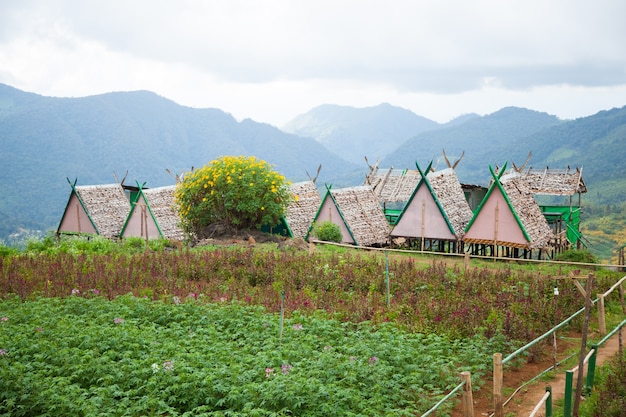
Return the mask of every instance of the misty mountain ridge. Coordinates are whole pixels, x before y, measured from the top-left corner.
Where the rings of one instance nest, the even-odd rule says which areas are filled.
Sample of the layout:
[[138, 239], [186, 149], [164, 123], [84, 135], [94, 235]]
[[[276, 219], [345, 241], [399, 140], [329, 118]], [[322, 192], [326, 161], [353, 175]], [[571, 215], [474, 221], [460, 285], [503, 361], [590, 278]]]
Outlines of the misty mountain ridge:
[[441, 128], [440, 124], [426, 118], [419, 116], [408, 110], [385, 103], [372, 107], [358, 108], [328, 104], [319, 106], [304, 114], [298, 116], [284, 126], [283, 130], [300, 136], [313, 138], [331, 151], [351, 162], [358, 164], [363, 162], [363, 157], [367, 155], [371, 158], [382, 158], [388, 155], [390, 151], [401, 144], [406, 140], [422, 132]]
[[589, 196], [610, 203], [626, 201], [626, 175], [618, 164], [626, 158], [626, 107], [604, 111], [592, 116], [566, 122], [546, 113], [509, 106], [484, 117], [469, 113], [443, 125], [387, 103], [361, 109], [330, 104], [319, 106], [295, 118], [282, 129], [248, 119], [240, 121], [219, 109], [198, 109], [183, 106], [149, 91], [120, 92], [77, 98], [52, 98], [24, 92], [0, 83], [0, 162], [4, 168], [0, 180], [0, 215], [0, 239], [20, 229], [56, 229], [71, 190], [66, 179], [78, 179], [78, 185], [111, 183], [126, 176], [126, 184], [145, 183], [149, 187], [173, 184], [175, 180], [165, 170], [182, 173], [201, 166], [222, 155], [251, 155], [267, 161], [291, 181], [305, 180], [323, 166], [317, 183], [321, 189], [326, 183], [338, 187], [362, 184], [368, 169], [364, 156], [372, 163], [378, 159], [380, 168], [414, 169], [416, 162], [425, 167], [431, 159], [435, 168], [446, 168], [441, 156], [443, 148], [453, 163], [464, 151], [465, 155], [456, 170], [460, 181], [485, 185], [490, 181], [489, 166], [511, 161], [522, 164], [532, 149], [530, 166], [558, 168], [585, 166], [584, 177], [590, 191]]

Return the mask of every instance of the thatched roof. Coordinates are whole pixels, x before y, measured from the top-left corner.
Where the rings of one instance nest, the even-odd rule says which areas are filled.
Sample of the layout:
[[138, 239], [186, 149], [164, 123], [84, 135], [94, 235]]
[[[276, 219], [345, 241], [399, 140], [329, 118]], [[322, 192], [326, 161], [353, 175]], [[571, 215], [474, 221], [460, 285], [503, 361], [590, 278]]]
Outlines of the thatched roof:
[[502, 177], [500, 181], [514, 209], [530, 239], [529, 246], [530, 249], [546, 247], [554, 236], [553, 232], [539, 206], [533, 196], [533, 192], [524, 176], [514, 173]]
[[180, 226], [180, 219], [174, 197], [176, 186], [165, 186], [161, 187], [140, 190], [143, 196], [144, 204], [147, 203], [147, 206], [153, 217], [163, 238], [174, 240], [182, 240], [185, 234]]
[[462, 188], [454, 169], [449, 168], [427, 174], [427, 178], [448, 219], [454, 230], [455, 235], [459, 238], [462, 237], [465, 228], [472, 217], [473, 213], [466, 199]]
[[285, 213], [285, 219], [294, 237], [305, 238], [321, 204], [322, 200], [318, 191], [315, 185], [311, 180], [291, 184], [290, 190], [293, 196], [292, 200], [288, 206]]
[[396, 202], [407, 202], [420, 181], [421, 176], [418, 170], [402, 170], [390, 168], [388, 169], [380, 169], [376, 166], [371, 168], [370, 172], [366, 177], [364, 185], [371, 186], [374, 193], [381, 203]]
[[70, 183], [73, 189], [58, 229], [58, 233], [94, 233], [109, 238], [118, 237], [122, 227], [130, 211], [131, 206], [122, 186], [118, 184], [82, 186], [75, 186]]
[[582, 168], [577, 168], [573, 170], [569, 168], [560, 170], [556, 169], [551, 169], [546, 167], [545, 169], [530, 169], [523, 174], [531, 190], [534, 194], [553, 195], [572, 195], [578, 193], [586, 193], [587, 189], [582, 176]]
[[387, 243], [389, 239], [390, 227], [378, 200], [369, 186], [359, 186], [340, 189], [329, 189], [321, 204], [320, 209], [316, 215], [315, 221], [331, 221], [341, 227], [344, 234], [344, 242], [352, 243], [358, 246], [368, 246]]

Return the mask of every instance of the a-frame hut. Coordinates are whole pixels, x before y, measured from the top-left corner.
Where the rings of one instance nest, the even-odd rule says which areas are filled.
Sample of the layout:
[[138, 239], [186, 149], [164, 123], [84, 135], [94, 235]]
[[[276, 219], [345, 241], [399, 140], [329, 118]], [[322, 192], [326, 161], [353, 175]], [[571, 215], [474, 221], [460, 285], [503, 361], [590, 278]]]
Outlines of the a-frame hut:
[[[557, 241], [555, 249], [559, 252], [568, 249], [573, 245], [579, 249], [583, 246], [583, 237], [580, 230], [581, 216], [581, 195], [588, 191], [582, 175], [582, 168], [551, 169], [547, 167], [543, 169], [530, 169], [522, 173], [526, 178], [533, 193], [539, 196], [552, 196], [548, 204], [542, 204], [540, 199], [540, 207], [554, 231]], [[561, 197], [569, 198], [568, 202], [564, 204], [556, 201]], [[573, 201], [576, 194], [577, 200]]]
[[70, 195], [56, 234], [90, 234], [103, 236], [109, 238], [114, 238], [118, 237], [131, 208], [129, 200], [121, 184], [96, 185], [84, 186], [76, 186], [76, 180], [73, 184], [68, 178], [71, 189]]
[[389, 239], [390, 227], [382, 208], [371, 187], [367, 186], [358, 186], [349, 188], [333, 189], [329, 186], [316, 215], [312, 226], [307, 235], [308, 240], [313, 226], [316, 222], [330, 221], [338, 225], [341, 229], [343, 237], [342, 243], [353, 244], [357, 246], [368, 246], [381, 245], [387, 243]]
[[[532, 251], [546, 249], [550, 245], [554, 235], [538, 205], [524, 176], [514, 171], [505, 176], [506, 164], [498, 175], [490, 168], [493, 180], [483, 200], [467, 226], [463, 239], [464, 243], [472, 246], [472, 254], [486, 254], [488, 247], [493, 256], [503, 255], [516, 257], [520, 256], [519, 249], [523, 250], [523, 258], [532, 257]], [[541, 250], [537, 256], [541, 259]]]
[[293, 198], [287, 207], [285, 213], [285, 221], [290, 233], [290, 237], [305, 238], [314, 220], [316, 214], [321, 204], [322, 200], [315, 184], [313, 181], [304, 181], [291, 184], [290, 188]]
[[168, 186], [145, 189], [139, 185], [139, 191], [120, 233], [120, 237], [139, 237], [147, 239], [152, 239], [163, 238], [171, 240], [182, 240], [184, 236], [184, 232], [180, 226], [180, 218], [175, 203], [175, 186]]
[[419, 241], [421, 250], [429, 248], [434, 249], [436, 244], [438, 250], [457, 252], [462, 249], [462, 239], [465, 228], [473, 214], [466, 199], [460, 183], [452, 167], [435, 172], [431, 172], [432, 161], [424, 173], [416, 163], [421, 178], [410, 197], [391, 232], [392, 237], [400, 237]]

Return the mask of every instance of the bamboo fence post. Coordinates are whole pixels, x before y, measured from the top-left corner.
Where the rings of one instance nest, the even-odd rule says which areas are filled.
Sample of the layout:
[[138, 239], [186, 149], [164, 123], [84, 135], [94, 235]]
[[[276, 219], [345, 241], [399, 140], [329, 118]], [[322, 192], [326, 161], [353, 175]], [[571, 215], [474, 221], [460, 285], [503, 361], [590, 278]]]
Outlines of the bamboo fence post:
[[553, 368], [556, 370], [558, 362], [557, 361], [557, 344], [556, 331], [551, 335], [553, 335], [553, 339], [552, 343], [553, 347]]
[[598, 300], [598, 305], [597, 303], [598, 309], [598, 328], [600, 335], [605, 336], [607, 331], [606, 328], [605, 311], [604, 294], [597, 294]]
[[388, 251], [385, 251], [385, 274], [386, 296], [386, 305], [388, 309], [390, 306], [390, 287], [389, 266], [389, 256]]
[[494, 417], [503, 417], [503, 409], [502, 392], [503, 378], [502, 353], [494, 353], [493, 385]]
[[593, 285], [594, 275], [593, 273], [589, 273], [585, 289], [586, 296], [585, 299], [585, 314], [584, 325], [582, 331], [581, 348], [577, 378], [576, 391], [573, 409], [573, 416], [578, 417], [578, 413], [582, 394], [583, 387], [584, 365], [584, 361], [586, 354], [586, 348], [591, 308], [591, 292]]
[[626, 313], [626, 305], [624, 299], [624, 290], [623, 285], [621, 282], [618, 289], [619, 291], [619, 296], [620, 302], [622, 306], [622, 310], [625, 315]]
[[283, 330], [284, 322], [284, 307], [285, 293], [283, 289], [281, 292], [280, 314], [280, 319], [279, 340], [279, 346], [282, 347]]
[[464, 265], [465, 273], [467, 274], [469, 270], [470, 266], [470, 257], [469, 252], [465, 252], [464, 257]]
[[471, 379], [471, 375], [469, 371], [462, 371], [461, 374], [461, 379], [463, 380], [464, 384], [462, 392], [463, 404], [463, 417], [474, 417], [473, 397], [472, 390]]

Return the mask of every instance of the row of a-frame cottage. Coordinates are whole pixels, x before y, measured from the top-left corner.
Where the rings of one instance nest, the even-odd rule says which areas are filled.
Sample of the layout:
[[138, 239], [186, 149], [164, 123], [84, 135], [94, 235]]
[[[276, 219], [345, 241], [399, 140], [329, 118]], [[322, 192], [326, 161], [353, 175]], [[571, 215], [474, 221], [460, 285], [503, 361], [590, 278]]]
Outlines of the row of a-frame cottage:
[[[323, 199], [312, 180], [291, 184], [291, 192], [295, 197], [287, 208], [282, 224], [272, 231], [291, 237], [309, 239], [314, 223], [330, 220], [341, 228], [343, 243], [361, 246], [380, 246], [408, 244], [421, 248], [452, 252], [471, 251], [475, 253], [505, 254], [509, 256], [524, 256], [536, 249], [558, 251], [577, 243], [580, 236], [579, 227], [580, 194], [586, 192], [580, 169], [550, 170], [506, 171], [506, 166], [499, 170], [490, 169], [493, 178], [488, 188], [461, 185], [452, 167], [434, 172], [429, 164], [426, 170], [401, 170], [372, 168], [361, 186], [334, 189], [328, 185]], [[175, 186], [153, 188], [129, 187], [120, 184], [83, 186], [70, 183], [72, 190], [57, 233], [78, 233], [97, 234], [107, 237], [130, 237], [180, 239], [184, 237], [174, 203]], [[539, 206], [534, 198], [536, 194], [571, 196], [569, 206]], [[579, 195], [578, 206], [572, 203], [573, 194]]]

